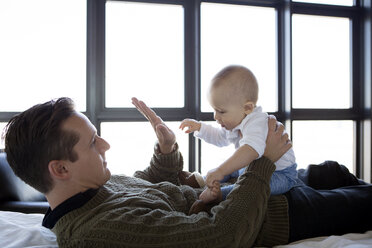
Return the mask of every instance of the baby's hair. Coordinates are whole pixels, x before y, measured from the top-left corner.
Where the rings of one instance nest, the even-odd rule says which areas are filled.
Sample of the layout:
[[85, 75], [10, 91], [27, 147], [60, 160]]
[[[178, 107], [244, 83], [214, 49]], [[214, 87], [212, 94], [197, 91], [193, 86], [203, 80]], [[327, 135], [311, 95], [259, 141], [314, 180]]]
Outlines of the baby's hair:
[[216, 88], [220, 86], [228, 86], [231, 90], [232, 98], [238, 94], [242, 95], [245, 99], [245, 101], [251, 101], [256, 104], [258, 97], [258, 84], [256, 78], [252, 72], [247, 68], [243, 66], [237, 65], [231, 65], [224, 68], [216, 74], [212, 80], [211, 89]]

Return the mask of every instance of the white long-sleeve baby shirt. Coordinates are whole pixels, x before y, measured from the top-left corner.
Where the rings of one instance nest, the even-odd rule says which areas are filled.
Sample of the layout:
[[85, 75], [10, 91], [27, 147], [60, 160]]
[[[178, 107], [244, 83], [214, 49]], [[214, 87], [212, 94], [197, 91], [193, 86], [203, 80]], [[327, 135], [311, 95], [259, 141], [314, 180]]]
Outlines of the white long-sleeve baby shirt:
[[[263, 112], [261, 107], [256, 107], [253, 112], [246, 116], [238, 126], [231, 130], [227, 130], [222, 127], [215, 127], [202, 122], [200, 131], [194, 132], [194, 136], [214, 145], [221, 147], [226, 146], [230, 144], [234, 144], [236, 149], [246, 144], [253, 148], [258, 154], [260, 159], [264, 152], [266, 144], [266, 139], [268, 132], [268, 117], [267, 113]], [[295, 157], [293, 149], [289, 149], [276, 163], [276, 170], [281, 170], [295, 164]]]

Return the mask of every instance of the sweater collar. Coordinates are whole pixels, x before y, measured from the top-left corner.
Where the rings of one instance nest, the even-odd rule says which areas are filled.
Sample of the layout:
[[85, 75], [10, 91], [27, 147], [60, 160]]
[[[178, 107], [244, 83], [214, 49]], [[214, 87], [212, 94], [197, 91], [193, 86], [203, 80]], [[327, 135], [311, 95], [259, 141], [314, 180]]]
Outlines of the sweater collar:
[[55, 209], [51, 210], [51, 208], [48, 209], [43, 219], [42, 225], [47, 228], [52, 229], [57, 222], [61, 218], [69, 212], [81, 207], [85, 204], [97, 194], [98, 190], [99, 189], [88, 189], [87, 191], [79, 193], [69, 198], [57, 206]]

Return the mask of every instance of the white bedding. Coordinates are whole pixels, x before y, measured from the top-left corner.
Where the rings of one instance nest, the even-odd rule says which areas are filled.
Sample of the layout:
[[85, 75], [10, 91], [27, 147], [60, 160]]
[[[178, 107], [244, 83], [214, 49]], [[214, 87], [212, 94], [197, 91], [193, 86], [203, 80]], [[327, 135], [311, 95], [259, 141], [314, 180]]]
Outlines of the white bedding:
[[41, 226], [41, 224], [44, 214], [25, 214], [16, 212], [4, 211], [0, 211], [0, 247], [4, 248], [39, 247], [58, 247], [54, 233], [48, 229]]
[[[14, 212], [0, 211], [0, 247], [3, 248], [38, 247], [57, 247], [56, 238], [53, 232], [41, 226], [43, 215], [41, 214], [26, 214]], [[276, 246], [276, 248], [337, 248], [341, 247], [354, 248], [363, 248], [372, 247], [372, 231], [369, 231], [363, 234], [348, 234], [341, 236], [320, 237], [298, 241], [288, 245], [280, 246]]]

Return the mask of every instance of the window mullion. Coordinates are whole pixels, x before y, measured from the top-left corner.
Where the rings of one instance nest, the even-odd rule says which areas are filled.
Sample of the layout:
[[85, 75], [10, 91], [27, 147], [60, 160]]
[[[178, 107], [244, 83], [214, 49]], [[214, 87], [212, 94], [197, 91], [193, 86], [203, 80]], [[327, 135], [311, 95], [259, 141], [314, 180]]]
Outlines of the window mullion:
[[87, 0], [87, 111], [86, 113], [92, 122], [97, 128], [100, 134], [100, 126], [98, 122], [98, 116], [103, 108], [104, 100], [104, 63], [105, 57], [104, 53], [105, 47], [104, 48], [105, 36], [105, 0]]
[[[187, 117], [196, 119], [200, 119], [200, 68], [200, 0], [194, 0], [185, 2], [185, 53], [185, 105]], [[189, 170], [191, 171], [200, 170], [200, 157], [198, 141], [190, 133], [189, 138]]]
[[289, 119], [291, 112], [291, 105], [292, 107], [291, 98], [291, 8], [290, 1], [283, 1], [278, 10], [278, 15], [277, 38], [278, 46], [277, 44], [278, 58], [277, 64], [278, 78], [278, 112], [277, 117], [280, 121], [284, 122]]

